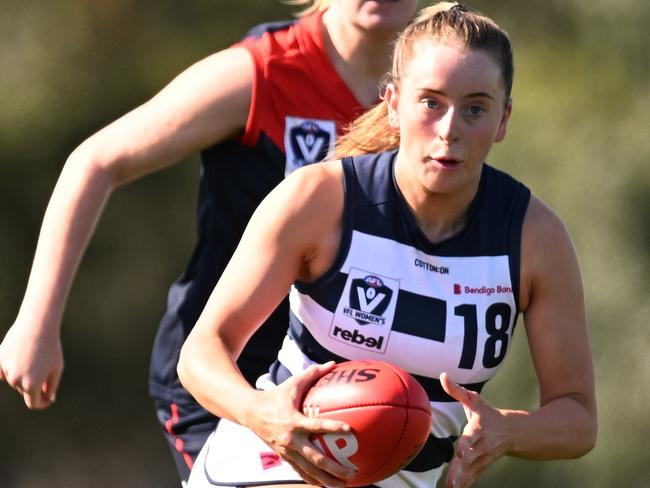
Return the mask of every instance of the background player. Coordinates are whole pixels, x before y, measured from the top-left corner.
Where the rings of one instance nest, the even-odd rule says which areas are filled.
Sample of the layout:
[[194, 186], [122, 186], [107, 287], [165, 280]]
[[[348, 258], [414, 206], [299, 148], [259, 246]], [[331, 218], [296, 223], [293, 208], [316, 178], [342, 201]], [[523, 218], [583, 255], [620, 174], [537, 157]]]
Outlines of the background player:
[[[79, 262], [111, 193], [121, 186], [173, 164], [191, 154], [201, 150], [202, 168], [198, 206], [198, 241], [184, 274], [171, 287], [166, 311], [155, 342], [150, 372], [150, 392], [182, 478], [186, 479], [194, 457], [217, 422], [213, 415], [202, 409], [180, 385], [175, 372], [180, 346], [195, 322], [255, 207], [278, 182], [296, 167], [322, 159], [333, 146], [338, 129], [378, 99], [378, 82], [388, 63], [391, 40], [414, 13], [416, 0], [387, 2], [334, 0], [313, 2], [307, 14], [298, 21], [258, 26], [243, 42], [200, 61], [185, 71], [153, 98], [84, 141], [68, 158], [46, 211], [27, 288], [18, 316], [0, 346], [0, 375], [23, 396], [26, 405], [33, 409], [46, 408], [55, 398], [63, 368], [60, 328], [64, 308]], [[240, 359], [241, 370], [251, 381], [266, 369], [286, 329], [287, 306], [282, 304]]]
[[[453, 4], [444, 3], [426, 10], [399, 38], [384, 103], [359, 120], [340, 150], [372, 153], [302, 168], [284, 181], [260, 205], [181, 353], [179, 371], [182, 382], [205, 407], [224, 418], [202, 451], [190, 478], [190, 487], [252, 484], [273, 485], [292, 480], [327, 486], [343, 486], [349, 469], [327, 458], [310, 443], [310, 433], [346, 431], [343, 423], [304, 417], [297, 408], [305, 389], [337, 360], [375, 358], [392, 361], [418, 377], [427, 390], [434, 415], [430, 440], [409, 466], [376, 486], [395, 487], [433, 487], [450, 461], [447, 487], [467, 488], [490, 465], [503, 455], [535, 459], [574, 458], [592, 450], [597, 433], [593, 371], [580, 273], [571, 240], [561, 220], [521, 183], [483, 162], [493, 144], [504, 139], [512, 107], [513, 62], [509, 38], [490, 19]], [[506, 357], [519, 312], [524, 314], [526, 332], [539, 384], [540, 406], [530, 411], [493, 408], [478, 395], [485, 383], [496, 374]], [[250, 387], [234, 364], [249, 337], [291, 287], [289, 333], [268, 375], [258, 380], [259, 391]], [[270, 448], [287, 462], [274, 467], [257, 467]], [[377, 318], [377, 324], [355, 320], [354, 309]]]

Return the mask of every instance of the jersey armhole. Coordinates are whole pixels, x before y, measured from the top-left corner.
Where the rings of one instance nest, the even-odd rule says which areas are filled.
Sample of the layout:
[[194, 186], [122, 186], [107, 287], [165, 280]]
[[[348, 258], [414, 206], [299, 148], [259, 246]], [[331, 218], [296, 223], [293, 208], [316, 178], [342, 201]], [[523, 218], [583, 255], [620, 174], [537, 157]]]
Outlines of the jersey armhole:
[[264, 74], [264, 61], [261, 54], [253, 42], [245, 40], [235, 45], [235, 47], [243, 47], [249, 54], [253, 61], [254, 69], [250, 103], [245, 129], [243, 133], [238, 137], [241, 143], [250, 147], [254, 146], [259, 138], [260, 130], [260, 125], [256, 115], [260, 112], [257, 110], [258, 100], [262, 98]]
[[513, 286], [513, 296], [515, 303], [517, 314], [520, 312], [520, 302], [519, 298], [521, 278], [521, 242], [523, 238], [523, 224], [530, 201], [531, 193], [527, 187], [519, 182], [519, 188], [513, 202], [513, 208], [508, 233], [508, 245], [509, 265], [511, 272], [511, 282]]

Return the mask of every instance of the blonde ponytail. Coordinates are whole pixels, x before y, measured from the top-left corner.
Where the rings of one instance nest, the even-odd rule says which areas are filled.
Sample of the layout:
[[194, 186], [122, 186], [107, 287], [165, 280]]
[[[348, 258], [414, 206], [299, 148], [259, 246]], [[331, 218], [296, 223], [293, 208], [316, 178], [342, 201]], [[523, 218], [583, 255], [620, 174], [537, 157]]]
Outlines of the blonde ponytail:
[[346, 133], [339, 138], [335, 147], [334, 153], [334, 157], [338, 159], [344, 156], [349, 156], [386, 151], [399, 147], [399, 133], [391, 128], [388, 123], [388, 112], [386, 104], [382, 101], [371, 109], [359, 117], [348, 126]]

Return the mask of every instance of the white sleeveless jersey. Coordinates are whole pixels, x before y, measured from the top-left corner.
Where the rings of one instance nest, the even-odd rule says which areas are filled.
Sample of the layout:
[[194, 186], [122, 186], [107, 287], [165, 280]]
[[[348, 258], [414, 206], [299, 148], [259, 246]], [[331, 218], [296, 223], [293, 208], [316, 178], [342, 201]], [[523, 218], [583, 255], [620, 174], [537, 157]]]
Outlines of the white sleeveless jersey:
[[[413, 374], [427, 390], [433, 410], [432, 435], [420, 455], [401, 473], [402, 477], [414, 476], [429, 487], [453, 454], [453, 442], [461, 434], [465, 419], [462, 407], [443, 391], [438, 378], [442, 372], [447, 372], [452, 380], [477, 392], [497, 372], [509, 349], [518, 313], [519, 265], [522, 221], [531, 195], [527, 188], [506, 174], [487, 165], [483, 167], [479, 188], [471, 207], [466, 227], [455, 236], [436, 244], [430, 243], [418, 227], [394, 180], [393, 167], [396, 151], [344, 159], [345, 193], [344, 228], [341, 247], [335, 265], [314, 283], [296, 283], [290, 292], [291, 322], [288, 337], [269, 376], [276, 384], [314, 362], [370, 358], [391, 362]], [[394, 483], [389, 480], [380, 486], [400, 486], [415, 480]]]
[[[443, 391], [438, 378], [443, 371], [467, 388], [477, 391], [497, 372], [509, 349], [518, 312], [519, 266], [522, 223], [530, 196], [528, 189], [504, 173], [484, 165], [477, 194], [471, 206], [465, 228], [455, 236], [435, 245], [429, 242], [417, 226], [393, 179], [394, 152], [343, 159], [345, 198], [342, 240], [336, 262], [326, 274], [313, 283], [295, 283], [290, 292], [290, 328], [278, 356], [269, 373], [258, 380], [258, 388], [271, 388], [314, 363], [369, 358], [391, 362], [413, 374], [427, 391], [432, 409], [431, 434], [422, 450], [407, 467], [375, 485], [381, 488], [433, 488], [453, 454], [453, 443], [461, 433], [466, 420], [462, 407]], [[302, 482], [300, 476], [251, 431], [223, 418], [197, 458], [188, 488], [204, 488], [218, 486], [253, 486]]]

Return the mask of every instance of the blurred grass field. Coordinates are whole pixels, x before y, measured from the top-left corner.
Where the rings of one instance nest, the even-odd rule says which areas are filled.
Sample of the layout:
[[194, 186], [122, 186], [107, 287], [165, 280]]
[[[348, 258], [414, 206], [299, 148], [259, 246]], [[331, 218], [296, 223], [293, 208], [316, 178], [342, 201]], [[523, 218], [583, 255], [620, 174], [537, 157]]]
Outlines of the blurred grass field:
[[[506, 140], [495, 147], [488, 160], [522, 180], [563, 218], [571, 232], [582, 266], [597, 378], [600, 432], [596, 450], [576, 461], [535, 462], [503, 458], [475, 486], [634, 488], [650, 486], [650, 457], [645, 444], [650, 435], [647, 413], [650, 400], [650, 299], [650, 35], [650, 2], [643, 0], [474, 1], [466, 3], [490, 15], [511, 34], [515, 50], [514, 110]], [[0, 384], [0, 485], [5, 488], [113, 486], [176, 487], [175, 470], [154, 417], [146, 386], [150, 347], [165, 304], [167, 287], [183, 269], [194, 241], [194, 210], [198, 169], [196, 157], [117, 192], [111, 200], [82, 266], [71, 295], [64, 326], [66, 369], [56, 406], [44, 412], [28, 412], [16, 394]], [[217, 0], [139, 2], [135, 0], [23, 2], [0, 0], [0, 89], [2, 105], [0, 112], [0, 335], [11, 325], [23, 295], [43, 211], [67, 154], [88, 135], [149, 97], [189, 64], [233, 42], [251, 26], [262, 21], [287, 18], [293, 10], [273, 0]], [[487, 386], [485, 395], [494, 405], [530, 409], [537, 404], [536, 384], [521, 319], [509, 358], [500, 375]]]

